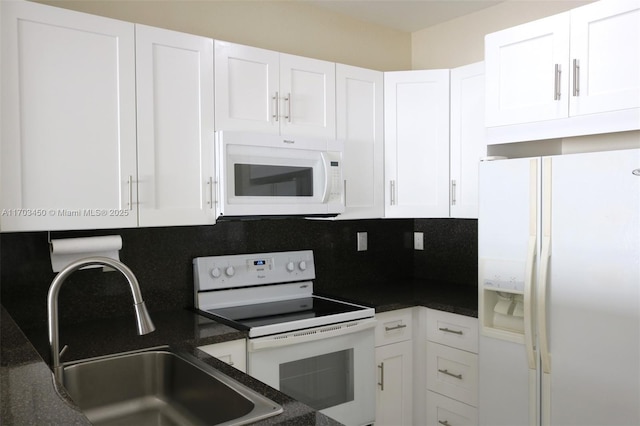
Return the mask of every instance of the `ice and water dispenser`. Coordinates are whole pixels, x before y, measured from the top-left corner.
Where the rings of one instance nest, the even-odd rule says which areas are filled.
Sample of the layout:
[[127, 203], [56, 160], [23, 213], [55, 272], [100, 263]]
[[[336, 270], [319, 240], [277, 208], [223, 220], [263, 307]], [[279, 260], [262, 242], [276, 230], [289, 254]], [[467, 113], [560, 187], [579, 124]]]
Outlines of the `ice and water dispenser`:
[[496, 334], [500, 337], [519, 340], [524, 333], [524, 299], [525, 281], [524, 277], [525, 263], [518, 261], [486, 259], [481, 259], [480, 278], [481, 288], [480, 292], [481, 304], [481, 317], [483, 332], [490, 334]]

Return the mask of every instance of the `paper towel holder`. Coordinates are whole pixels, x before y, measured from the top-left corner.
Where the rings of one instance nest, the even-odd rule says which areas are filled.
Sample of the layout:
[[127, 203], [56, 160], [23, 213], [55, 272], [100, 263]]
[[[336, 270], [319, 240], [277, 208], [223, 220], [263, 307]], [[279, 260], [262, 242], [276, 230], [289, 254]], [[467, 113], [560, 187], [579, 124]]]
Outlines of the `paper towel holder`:
[[[72, 262], [89, 257], [103, 256], [120, 262], [119, 251], [122, 247], [122, 239], [120, 235], [113, 235], [52, 239], [49, 231], [48, 233], [48, 240], [52, 269], [53, 272], [59, 272]], [[93, 264], [80, 269], [98, 268], [102, 268], [103, 272], [114, 271], [115, 269], [102, 265]]]

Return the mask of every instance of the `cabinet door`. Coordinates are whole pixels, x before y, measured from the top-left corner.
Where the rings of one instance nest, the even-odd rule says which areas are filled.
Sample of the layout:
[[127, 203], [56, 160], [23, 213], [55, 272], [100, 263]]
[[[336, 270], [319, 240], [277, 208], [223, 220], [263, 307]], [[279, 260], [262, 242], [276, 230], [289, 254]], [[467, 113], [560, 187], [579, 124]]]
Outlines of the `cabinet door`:
[[384, 164], [383, 127], [383, 72], [336, 64], [336, 84], [337, 134], [338, 139], [344, 141], [345, 147], [344, 159], [345, 169], [344, 168], [346, 210], [337, 218], [346, 219], [381, 218], [384, 214], [384, 183], [383, 168]]
[[376, 426], [399, 426], [412, 424], [412, 372], [413, 368], [412, 345], [411, 340], [376, 348], [376, 363], [378, 367], [378, 384], [376, 396]]
[[133, 24], [28, 2], [3, 2], [2, 19], [2, 175], [2, 208], [6, 210], [1, 218], [3, 231], [48, 230], [125, 227], [136, 226], [137, 217], [132, 205], [137, 196], [133, 183], [136, 173], [136, 138], [134, 28]]
[[427, 316], [426, 327], [428, 340], [437, 343], [474, 353], [478, 353], [478, 322], [477, 318], [452, 313], [433, 309], [427, 309]]
[[477, 406], [478, 398], [478, 359], [476, 354], [456, 349], [443, 345], [431, 342], [427, 343], [427, 385], [428, 389], [473, 406]]
[[484, 81], [484, 62], [457, 68], [451, 70], [451, 95], [450, 172], [451, 186], [450, 203], [450, 216], [456, 218], [478, 218], [478, 166], [480, 159], [486, 155], [486, 139], [484, 119], [485, 86]]
[[486, 85], [486, 123], [488, 127], [530, 122], [568, 117], [569, 78], [569, 27], [570, 13], [567, 12], [487, 35], [485, 41]]
[[282, 135], [324, 137], [334, 139], [336, 135], [335, 114], [335, 63], [286, 54], [280, 54], [280, 114], [281, 118], [280, 130]]
[[572, 86], [570, 108], [571, 115], [588, 114], [640, 107], [640, 3], [633, 1], [615, 1], [597, 2], [571, 11], [571, 32]]
[[477, 408], [476, 408], [428, 390], [426, 399], [427, 419], [427, 425], [432, 426], [437, 426], [441, 425], [448, 426], [473, 426], [478, 424]]
[[206, 224], [215, 222], [213, 204], [213, 140], [214, 136], [213, 93], [213, 40], [206, 38], [140, 25], [136, 25], [136, 72], [137, 78], [139, 222], [141, 226], [161, 226]]
[[279, 110], [279, 53], [267, 50], [220, 41], [215, 41], [215, 109], [216, 130], [252, 131], [279, 134], [279, 122], [283, 119]]
[[213, 356], [241, 371], [246, 373], [247, 370], [246, 365], [246, 339], [240, 339], [238, 340], [229, 341], [197, 347], [201, 350], [212, 356]]
[[385, 217], [449, 217], [449, 70], [431, 70], [429, 71], [405, 71], [385, 73]]

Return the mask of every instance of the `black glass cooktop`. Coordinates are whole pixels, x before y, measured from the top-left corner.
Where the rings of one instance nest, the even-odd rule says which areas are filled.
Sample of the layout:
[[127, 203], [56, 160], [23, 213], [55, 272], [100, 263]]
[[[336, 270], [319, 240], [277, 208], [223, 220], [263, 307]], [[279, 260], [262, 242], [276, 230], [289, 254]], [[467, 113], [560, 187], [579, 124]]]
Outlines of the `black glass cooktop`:
[[236, 324], [241, 324], [245, 329], [313, 318], [323, 317], [362, 310], [363, 307], [323, 298], [311, 296], [311, 297], [241, 306], [207, 310], [207, 312]]

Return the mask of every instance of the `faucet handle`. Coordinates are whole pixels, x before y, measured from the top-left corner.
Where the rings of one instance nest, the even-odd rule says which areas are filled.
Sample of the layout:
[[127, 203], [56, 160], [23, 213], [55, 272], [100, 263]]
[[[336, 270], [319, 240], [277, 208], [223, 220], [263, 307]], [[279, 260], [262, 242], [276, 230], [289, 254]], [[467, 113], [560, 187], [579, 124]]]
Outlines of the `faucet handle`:
[[64, 345], [64, 346], [59, 353], [59, 357], [63, 357], [62, 356], [68, 349], [69, 348], [68, 345]]

